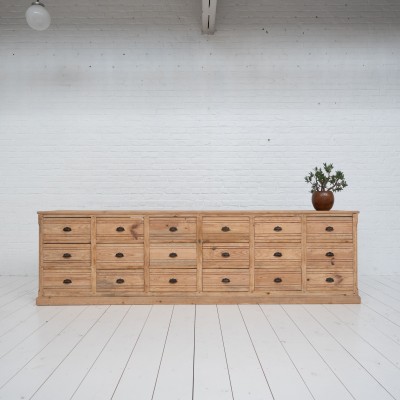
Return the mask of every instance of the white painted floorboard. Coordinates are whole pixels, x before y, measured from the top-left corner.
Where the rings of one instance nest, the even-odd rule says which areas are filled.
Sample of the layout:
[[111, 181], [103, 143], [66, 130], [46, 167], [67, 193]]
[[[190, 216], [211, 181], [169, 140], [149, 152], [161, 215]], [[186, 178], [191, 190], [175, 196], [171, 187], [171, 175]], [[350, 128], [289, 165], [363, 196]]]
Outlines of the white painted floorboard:
[[28, 399], [43, 400], [129, 400], [270, 400], [371, 400], [400, 399], [400, 276], [369, 276], [360, 278], [361, 305], [252, 305], [100, 306], [37, 307], [34, 302], [36, 293], [36, 277], [0, 277], [0, 400]]
[[254, 349], [251, 339], [248, 333], [239, 309], [238, 305], [217, 305], [223, 340], [231, 384], [234, 399], [252, 400], [259, 399], [273, 399], [270, 388], [263, 369], [257, 354]]
[[229, 374], [217, 310], [217, 306], [213, 305], [197, 305], [196, 310], [194, 373], [194, 379], [193, 396], [194, 400], [200, 400], [204, 399], [215, 400], [233, 400]]

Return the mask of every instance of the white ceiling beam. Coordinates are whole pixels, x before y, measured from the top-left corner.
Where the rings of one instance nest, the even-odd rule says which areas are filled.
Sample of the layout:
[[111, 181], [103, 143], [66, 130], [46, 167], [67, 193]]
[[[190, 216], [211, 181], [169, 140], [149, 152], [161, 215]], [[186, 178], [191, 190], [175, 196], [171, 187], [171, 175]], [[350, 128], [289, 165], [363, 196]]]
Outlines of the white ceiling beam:
[[205, 34], [213, 34], [215, 31], [216, 9], [217, 4], [217, 0], [202, 0], [202, 32]]

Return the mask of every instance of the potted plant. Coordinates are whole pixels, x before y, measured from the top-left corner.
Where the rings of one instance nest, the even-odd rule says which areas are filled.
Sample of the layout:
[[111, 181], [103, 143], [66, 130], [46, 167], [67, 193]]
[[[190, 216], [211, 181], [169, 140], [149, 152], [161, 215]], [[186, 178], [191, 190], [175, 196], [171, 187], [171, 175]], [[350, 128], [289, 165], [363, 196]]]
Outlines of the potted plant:
[[305, 178], [305, 181], [311, 184], [312, 202], [315, 209], [319, 211], [327, 211], [331, 209], [334, 203], [334, 196], [333, 192], [337, 192], [341, 191], [348, 186], [342, 171], [337, 170], [336, 172], [333, 171], [334, 167], [333, 164], [324, 163], [322, 168], [315, 167]]

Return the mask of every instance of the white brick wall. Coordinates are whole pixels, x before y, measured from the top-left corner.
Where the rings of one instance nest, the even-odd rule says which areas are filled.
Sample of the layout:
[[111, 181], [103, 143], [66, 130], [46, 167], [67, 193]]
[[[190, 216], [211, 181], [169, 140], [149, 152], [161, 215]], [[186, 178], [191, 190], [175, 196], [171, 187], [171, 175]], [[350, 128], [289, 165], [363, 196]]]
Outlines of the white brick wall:
[[361, 273], [397, 273], [400, 259], [400, 63], [400, 3], [396, 0], [373, 2], [354, 0], [255, 0], [219, 1], [217, 13], [217, 34], [209, 37], [200, 35], [200, 0], [122, 0], [115, 2], [100, 0], [46, 0], [46, 5], [53, 18], [52, 28], [44, 32], [30, 31], [24, 20], [24, 12], [30, 1], [0, 1], [0, 252], [0, 274], [35, 274], [37, 269], [37, 210], [62, 209], [311, 209], [310, 195], [302, 177], [313, 167], [325, 161], [332, 162], [346, 173], [350, 187], [337, 195], [335, 209], [360, 209], [359, 260]]

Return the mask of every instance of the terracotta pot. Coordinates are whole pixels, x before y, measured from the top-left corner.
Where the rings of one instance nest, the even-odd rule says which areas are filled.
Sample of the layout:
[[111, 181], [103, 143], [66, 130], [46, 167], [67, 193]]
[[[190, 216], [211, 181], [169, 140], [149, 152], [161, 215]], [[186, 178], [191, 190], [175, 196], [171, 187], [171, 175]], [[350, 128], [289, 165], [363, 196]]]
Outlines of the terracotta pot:
[[330, 210], [333, 206], [334, 202], [334, 196], [333, 192], [329, 191], [317, 191], [312, 194], [312, 203], [316, 211], [326, 211]]

